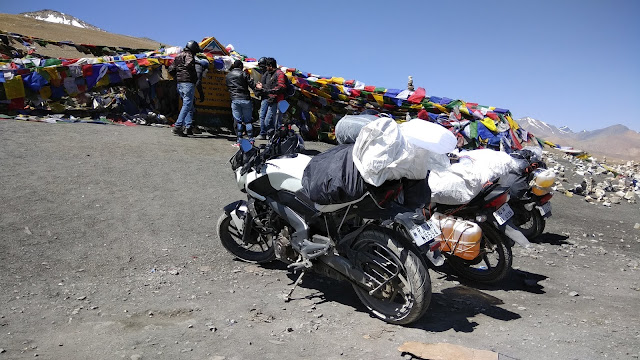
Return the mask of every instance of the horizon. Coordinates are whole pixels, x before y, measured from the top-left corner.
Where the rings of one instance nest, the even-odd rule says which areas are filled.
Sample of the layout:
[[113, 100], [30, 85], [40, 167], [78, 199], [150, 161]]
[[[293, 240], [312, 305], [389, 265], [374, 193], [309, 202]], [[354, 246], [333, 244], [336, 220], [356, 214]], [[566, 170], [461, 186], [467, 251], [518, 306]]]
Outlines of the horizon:
[[[0, 5], [0, 12], [14, 14], [51, 9], [79, 19], [111, 33], [148, 38], [163, 44], [181, 46], [189, 40], [213, 36], [224, 45], [232, 44], [238, 52], [249, 57], [273, 56], [281, 65], [312, 73], [358, 80], [367, 84], [389, 88], [406, 88], [408, 76], [413, 76], [414, 87], [425, 87], [428, 96], [440, 96], [509, 109], [515, 118], [530, 117], [558, 127], [590, 131], [620, 124], [640, 133], [639, 117], [619, 105], [634, 104], [640, 96], [640, 68], [636, 63], [640, 53], [640, 44], [633, 36], [640, 33], [640, 2], [617, 0], [608, 3], [572, 0], [560, 2], [508, 3], [493, 1], [483, 4], [465, 0], [455, 5], [414, 1], [391, 7], [380, 1], [331, 2], [327, 4], [300, 4], [291, 0], [268, 3], [249, 1], [240, 6], [226, 3], [212, 5], [199, 0], [191, 3], [195, 10], [190, 17], [174, 18], [158, 27], [160, 19], [168, 18], [164, 7], [148, 7], [141, 3], [127, 3], [127, 10], [112, 14], [93, 11], [76, 0], [56, 4], [54, 9], [49, 1], [35, 0]], [[236, 12], [244, 22], [239, 23], [237, 17], [226, 15]]]

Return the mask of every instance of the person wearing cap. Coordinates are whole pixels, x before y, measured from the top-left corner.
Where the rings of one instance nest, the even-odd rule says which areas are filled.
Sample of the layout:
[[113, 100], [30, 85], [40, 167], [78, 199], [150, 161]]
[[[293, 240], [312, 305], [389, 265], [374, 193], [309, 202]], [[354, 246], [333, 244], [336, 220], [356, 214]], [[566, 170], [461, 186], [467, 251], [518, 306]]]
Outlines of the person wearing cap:
[[[196, 69], [196, 60], [195, 55], [201, 51], [199, 44], [195, 41], [191, 39], [186, 45], [182, 52], [177, 55], [168, 69], [169, 73], [177, 80], [177, 91], [182, 100], [182, 107], [174, 126], [173, 133], [179, 136], [186, 136], [193, 133], [192, 125], [194, 110], [195, 110], [194, 103], [196, 84], [198, 80], [198, 73]], [[187, 134], [184, 133], [185, 128], [187, 130]]]
[[261, 84], [257, 85], [254, 81], [243, 69], [243, 62], [239, 60], [235, 60], [231, 67], [229, 72], [226, 76], [226, 83], [231, 99], [231, 103], [232, 115], [237, 128], [237, 143], [238, 145], [243, 137], [243, 126], [250, 141], [254, 142], [253, 136], [252, 117], [253, 106], [249, 89], [249, 87], [254, 90], [261, 90]]

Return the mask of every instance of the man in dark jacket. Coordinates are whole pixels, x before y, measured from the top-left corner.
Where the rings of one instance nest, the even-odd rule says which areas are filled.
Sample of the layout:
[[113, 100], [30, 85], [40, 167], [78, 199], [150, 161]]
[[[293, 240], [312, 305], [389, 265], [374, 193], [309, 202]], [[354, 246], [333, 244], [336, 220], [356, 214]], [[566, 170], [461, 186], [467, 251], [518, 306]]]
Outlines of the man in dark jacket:
[[246, 132], [251, 142], [253, 142], [252, 113], [252, 103], [249, 88], [256, 90], [261, 88], [261, 86], [256, 86], [255, 82], [247, 73], [243, 71], [243, 63], [239, 60], [235, 60], [230, 69], [230, 71], [226, 76], [226, 83], [231, 99], [231, 103], [232, 115], [236, 124], [237, 130], [237, 145], [243, 137], [243, 126], [246, 127]]
[[264, 122], [266, 126], [260, 129], [261, 138], [279, 127], [283, 115], [278, 109], [278, 102], [284, 100], [285, 96], [286, 85], [285, 74], [277, 68], [277, 61], [273, 58], [267, 58], [266, 63], [266, 71], [263, 75], [261, 81], [263, 98], [267, 98], [267, 110], [265, 120]]
[[192, 40], [187, 43], [187, 44], [181, 53], [177, 55], [173, 62], [168, 69], [169, 73], [177, 79], [177, 87], [178, 93], [182, 100], [182, 107], [173, 130], [174, 134], [181, 136], [186, 136], [183, 129], [187, 128], [187, 133], [192, 133], [192, 125], [194, 110], [194, 100], [196, 85], [198, 78], [195, 55], [201, 51], [198, 43]]

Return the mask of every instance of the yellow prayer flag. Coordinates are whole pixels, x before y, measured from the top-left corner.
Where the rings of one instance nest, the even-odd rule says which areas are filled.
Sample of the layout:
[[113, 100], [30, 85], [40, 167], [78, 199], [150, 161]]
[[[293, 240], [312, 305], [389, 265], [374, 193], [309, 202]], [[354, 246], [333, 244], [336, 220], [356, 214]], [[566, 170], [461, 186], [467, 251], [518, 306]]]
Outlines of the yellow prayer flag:
[[106, 75], [105, 75], [96, 83], [96, 87], [106, 86], [109, 85], [109, 77]]
[[[381, 94], [372, 93], [372, 95], [376, 101], [380, 106], [383, 106], [384, 104], [383, 95]], [[413, 105], [412, 106], [413, 108]]]
[[340, 85], [344, 84], [345, 79], [340, 77], [332, 77], [331, 80], [334, 84], [338, 84]]
[[49, 99], [51, 96], [51, 90], [50, 86], [43, 86], [40, 90], [40, 96], [44, 99]]
[[13, 79], [7, 80], [4, 84], [6, 98], [9, 100], [17, 98], [25, 98], [25, 91], [24, 86], [21, 75], [16, 75]]
[[495, 123], [491, 118], [487, 117], [480, 121], [491, 131], [494, 132], [498, 131]]
[[519, 128], [520, 126], [512, 119], [510, 115], [506, 115], [505, 117], [509, 123], [510, 127], [514, 130], [520, 129]]
[[446, 108], [439, 104], [434, 103], [433, 106], [440, 110], [440, 111], [444, 113], [448, 113], [448, 110]]

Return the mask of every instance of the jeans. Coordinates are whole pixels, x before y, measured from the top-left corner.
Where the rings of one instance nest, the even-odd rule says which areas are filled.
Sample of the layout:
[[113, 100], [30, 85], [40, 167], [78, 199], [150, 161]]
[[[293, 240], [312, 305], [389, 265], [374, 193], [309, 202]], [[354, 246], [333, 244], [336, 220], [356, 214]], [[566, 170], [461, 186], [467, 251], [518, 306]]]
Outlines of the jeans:
[[248, 136], [250, 141], [253, 140], [252, 115], [252, 100], [232, 100], [231, 104], [232, 114], [237, 126], [237, 132], [238, 142], [243, 136], [243, 124], [246, 128], [246, 132]]
[[[264, 134], [267, 134], [269, 131], [277, 129], [280, 127], [283, 115], [278, 108], [277, 103], [273, 103], [271, 104], [267, 104], [267, 109], [265, 119], [265, 127]], [[263, 131], [261, 127], [261, 134], [263, 134]]]
[[261, 102], [261, 105], [259, 113], [260, 129], [260, 135], [265, 136], [267, 135], [267, 128], [266, 117], [268, 106], [268, 100], [264, 98]]
[[190, 128], [192, 123], [194, 111], [195, 109], [194, 104], [195, 84], [188, 82], [179, 82], [177, 85], [177, 90], [179, 95], [182, 99], [183, 104], [181, 109], [177, 120], [175, 124], [176, 127], [183, 127]]

